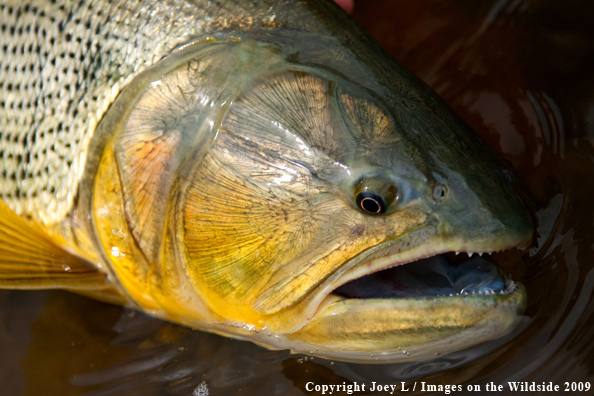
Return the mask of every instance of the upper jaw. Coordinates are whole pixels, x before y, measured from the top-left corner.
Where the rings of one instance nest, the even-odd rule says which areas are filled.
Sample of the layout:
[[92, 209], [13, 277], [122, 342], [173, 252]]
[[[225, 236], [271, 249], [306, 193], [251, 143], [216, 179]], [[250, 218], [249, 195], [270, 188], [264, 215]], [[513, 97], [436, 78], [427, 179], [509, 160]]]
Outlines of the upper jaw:
[[376, 249], [357, 258], [357, 264], [351, 267], [332, 283], [331, 288], [333, 290], [346, 283], [370, 274], [397, 266], [411, 263], [422, 259], [449, 252], [466, 253], [470, 256], [474, 254], [482, 255], [509, 249], [528, 243], [529, 239], [500, 238], [478, 239], [474, 241], [469, 241], [456, 238], [444, 238], [434, 233], [434, 229], [429, 225], [409, 234], [406, 238], [384, 243]]

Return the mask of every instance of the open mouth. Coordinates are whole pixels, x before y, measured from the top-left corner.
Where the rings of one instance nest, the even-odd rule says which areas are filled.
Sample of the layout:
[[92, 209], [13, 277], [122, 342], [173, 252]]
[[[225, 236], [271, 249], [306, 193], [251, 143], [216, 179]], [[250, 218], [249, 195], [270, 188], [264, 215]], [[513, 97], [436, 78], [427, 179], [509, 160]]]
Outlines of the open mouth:
[[[507, 278], [499, 267], [491, 261], [490, 253], [511, 248], [518, 245], [517, 241], [477, 241], [472, 246], [464, 241], [455, 243], [443, 243], [437, 238], [428, 250], [427, 244], [416, 243], [412, 247], [406, 242], [422, 240], [416, 235], [409, 239], [381, 246], [355, 261], [348, 269], [326, 283], [309, 305], [316, 310], [300, 328], [277, 337], [295, 351], [307, 351], [311, 354], [347, 361], [373, 363], [429, 359], [504, 336], [516, 328], [526, 305], [526, 292], [522, 285]], [[482, 256], [464, 252], [477, 250], [489, 254]], [[460, 255], [454, 252], [463, 249]]]
[[497, 265], [478, 255], [471, 257], [464, 253], [459, 255], [452, 253], [446, 253], [397, 266], [370, 274], [351, 281], [335, 289], [331, 294], [348, 299], [363, 299], [412, 298], [477, 294], [489, 295], [513, 293], [516, 289], [515, 283], [511, 280], [506, 278]]

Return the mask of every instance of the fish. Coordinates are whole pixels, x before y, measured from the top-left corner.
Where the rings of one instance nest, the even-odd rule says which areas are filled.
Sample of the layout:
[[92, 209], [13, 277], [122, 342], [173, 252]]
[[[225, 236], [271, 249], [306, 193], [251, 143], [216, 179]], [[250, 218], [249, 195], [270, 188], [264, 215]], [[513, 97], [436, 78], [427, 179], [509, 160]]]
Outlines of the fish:
[[518, 193], [514, 173], [434, 92], [394, 60], [334, 3], [327, 1], [152, 0], [120, 1], [60, 0], [2, 1], [0, 83], [0, 289], [64, 289], [110, 303], [129, 306], [153, 316], [195, 329], [253, 342], [271, 349], [283, 349], [345, 361], [379, 363], [430, 359], [506, 335], [517, 327], [527, 302], [526, 290], [480, 256], [456, 264], [451, 253], [482, 254], [529, 245], [533, 232], [532, 219]]

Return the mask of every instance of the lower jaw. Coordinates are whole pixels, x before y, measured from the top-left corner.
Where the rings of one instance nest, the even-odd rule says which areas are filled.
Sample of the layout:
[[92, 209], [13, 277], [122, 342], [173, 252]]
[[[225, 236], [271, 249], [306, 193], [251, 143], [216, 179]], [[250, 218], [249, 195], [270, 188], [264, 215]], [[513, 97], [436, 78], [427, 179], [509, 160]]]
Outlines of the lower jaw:
[[297, 332], [285, 336], [285, 347], [290, 347], [295, 352], [308, 353], [344, 361], [374, 363], [381, 363], [411, 360], [426, 360], [504, 336], [517, 326], [526, 304], [526, 294], [522, 284], [515, 284], [514, 292], [488, 295], [471, 294], [442, 297], [425, 297], [394, 299], [345, 299], [332, 295], [328, 296], [315, 319]]

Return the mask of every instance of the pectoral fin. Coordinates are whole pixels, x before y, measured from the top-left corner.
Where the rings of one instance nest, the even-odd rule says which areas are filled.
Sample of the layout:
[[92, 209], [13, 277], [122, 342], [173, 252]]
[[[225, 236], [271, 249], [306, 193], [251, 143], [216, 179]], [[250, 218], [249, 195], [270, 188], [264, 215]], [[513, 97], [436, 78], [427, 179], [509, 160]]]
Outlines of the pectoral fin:
[[105, 288], [108, 284], [106, 275], [93, 264], [82, 257], [68, 250], [55, 241], [38, 226], [25, 220], [14, 213], [5, 203], [0, 200], [0, 288], [15, 289], [37, 289], [60, 288], [75, 290], [87, 290], [101, 288]]

